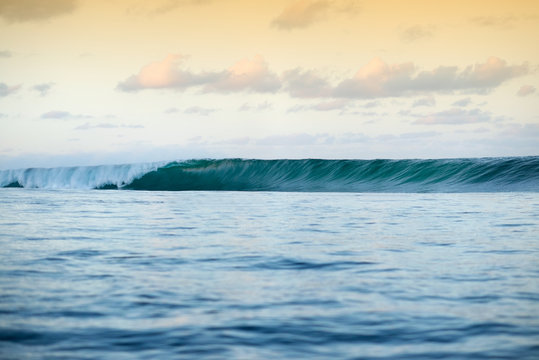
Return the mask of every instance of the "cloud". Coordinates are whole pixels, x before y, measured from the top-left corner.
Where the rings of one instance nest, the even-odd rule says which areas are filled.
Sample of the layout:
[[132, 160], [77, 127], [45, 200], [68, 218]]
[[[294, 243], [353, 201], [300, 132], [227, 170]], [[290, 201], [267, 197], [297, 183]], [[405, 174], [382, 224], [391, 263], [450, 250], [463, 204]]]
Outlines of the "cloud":
[[478, 26], [485, 27], [493, 28], [508, 29], [514, 27], [514, 26], [518, 19], [513, 16], [500, 16], [496, 17], [492, 16], [485, 16], [483, 17], [476, 17], [471, 19], [471, 22]]
[[431, 107], [436, 105], [436, 101], [434, 97], [431, 96], [416, 100], [413, 104], [412, 107], [416, 107], [425, 106]]
[[291, 107], [286, 111], [289, 113], [293, 113], [303, 111], [319, 111], [323, 112], [339, 110], [340, 111], [339, 115], [347, 114], [346, 110], [350, 107], [350, 100], [346, 99], [334, 99], [336, 100], [325, 101], [313, 104], [307, 105], [295, 105]]
[[391, 93], [396, 92], [392, 89], [402, 83], [410, 80], [415, 68], [412, 63], [406, 63], [393, 65], [389, 65], [384, 62], [380, 58], [376, 57], [363, 67], [359, 69], [353, 78], [342, 81], [335, 90], [335, 95], [341, 97], [358, 97], [362, 98], [391, 96]]
[[533, 137], [539, 138], [539, 124], [511, 124], [502, 131], [502, 135], [507, 136], [518, 138]]
[[267, 64], [261, 55], [257, 55], [252, 59], [242, 59], [217, 76], [214, 81], [208, 82], [204, 89], [207, 92], [221, 92], [225, 93], [242, 91], [261, 92], [276, 92], [281, 86], [280, 80], [276, 74], [270, 71]]
[[87, 123], [84, 124], [76, 127], [75, 130], [85, 130], [98, 128], [107, 129], [118, 128], [118, 126], [114, 124], [107, 123], [91, 124], [87, 122]]
[[282, 30], [289, 30], [309, 27], [313, 24], [327, 18], [330, 13], [354, 15], [359, 11], [359, 2], [356, 0], [296, 0], [283, 10], [271, 23], [272, 26]]
[[204, 86], [204, 92], [219, 92], [224, 93], [241, 91], [264, 92], [275, 92], [281, 85], [279, 79], [276, 74], [270, 71], [262, 56], [257, 55], [252, 59], [243, 59], [225, 70], [218, 72], [193, 73], [180, 68], [185, 57], [180, 55], [169, 54], [164, 60], [151, 63], [143, 67], [138, 74], [131, 76], [117, 85], [117, 89], [128, 92], [146, 89], [169, 89], [184, 90], [191, 87]]
[[452, 109], [435, 113], [417, 120], [414, 124], [433, 125], [443, 124], [448, 125], [473, 124], [492, 121], [493, 119], [490, 112], [485, 112], [479, 109], [467, 110], [455, 108]]
[[7, 58], [12, 57], [13, 54], [9, 51], [3, 50], [4, 51], [0, 51], [0, 58]]
[[338, 110], [340, 111], [339, 115], [343, 115], [348, 113], [347, 111], [351, 106], [351, 102], [347, 99], [338, 99], [334, 100], [317, 103], [312, 106], [311, 105], [311, 109], [317, 111], [333, 111]]
[[401, 96], [427, 92], [452, 92], [458, 90], [465, 90], [479, 92], [489, 91], [509, 79], [524, 75], [530, 71], [527, 63], [509, 66], [505, 61], [496, 57], [490, 57], [485, 63], [469, 66], [462, 70], [455, 66], [441, 66], [431, 71], [416, 72], [416, 66], [412, 63], [406, 63], [389, 65], [377, 57], [366, 65], [358, 70], [354, 77], [344, 80], [335, 88], [334, 95], [339, 97], [360, 98], [368, 98]]
[[360, 1], [358, 0], [341, 0], [339, 1], [335, 1], [331, 2], [332, 8], [334, 11], [348, 14], [353, 15], [357, 14], [360, 10]]
[[292, 70], [286, 71], [283, 75], [283, 80], [286, 85], [286, 88], [291, 96], [301, 98], [310, 98], [331, 96], [332, 88], [327, 80], [316, 74], [316, 72], [312, 70], [301, 70], [300, 67]]
[[160, 14], [169, 12], [174, 10], [179, 7], [183, 6], [192, 5], [203, 5], [211, 3], [214, 0], [168, 0], [158, 5], [160, 6], [155, 8], [154, 13], [156, 14]]
[[403, 40], [407, 42], [411, 42], [426, 38], [429, 38], [433, 36], [435, 28], [435, 26], [431, 25], [417, 25], [406, 28], [402, 34]]
[[326, 111], [341, 110], [343, 111], [349, 107], [351, 101], [342, 99], [338, 99], [336, 100], [329, 101], [318, 103], [316, 104], [311, 107], [312, 110], [321, 111]]
[[216, 111], [217, 111], [217, 109], [209, 108], [205, 108], [197, 106], [193, 106], [184, 110], [184, 113], [187, 114], [192, 114], [204, 116], [207, 116]]
[[116, 129], [120, 128], [137, 129], [144, 128], [144, 126], [140, 125], [131, 125], [121, 124], [103, 123], [91, 124], [93, 123], [86, 122], [85, 124], [75, 127], [75, 130], [81, 130], [102, 129]]
[[463, 92], [468, 93], [485, 94], [508, 80], [530, 73], [530, 64], [512, 65], [497, 57], [490, 57], [483, 63], [479, 63], [462, 68], [455, 66], [440, 66], [431, 70], [421, 70], [413, 63], [388, 64], [380, 58], [376, 57], [357, 71], [354, 76], [343, 80], [334, 85], [317, 71], [297, 68], [286, 71], [280, 77], [270, 70], [269, 66], [261, 55], [243, 59], [224, 70], [198, 73], [183, 69], [184, 55], [168, 55], [165, 59], [145, 65], [139, 72], [118, 83], [117, 90], [132, 92], [148, 89], [164, 89], [185, 90], [189, 88], [198, 88], [205, 92], [228, 93], [241, 92], [274, 93], [281, 89], [296, 98], [370, 99], [419, 95], [423, 94]]
[[153, 62], [143, 67], [137, 75], [133, 75], [122, 82], [118, 83], [117, 88], [123, 91], [136, 91], [144, 89], [161, 89], [166, 88], [181, 89], [185, 89], [191, 86], [198, 85], [208, 82], [215, 75], [211, 74], [194, 74], [188, 71], [184, 71], [178, 68], [186, 56], [174, 54], [169, 54], [164, 60]]
[[536, 89], [536, 88], [530, 85], [524, 85], [518, 90], [517, 95], [521, 97], [522, 97], [535, 93]]
[[309, 26], [320, 19], [324, 18], [329, 7], [330, 6], [328, 1], [299, 0], [294, 2], [284, 9], [280, 15], [273, 20], [272, 25], [280, 29], [289, 30], [296, 28], [304, 28]]
[[66, 119], [72, 117], [71, 113], [70, 113], [66, 111], [50, 111], [46, 113], [43, 113], [41, 116], [42, 119]]
[[163, 112], [166, 114], [172, 114], [177, 113], [180, 111], [177, 108], [173, 107], [167, 109]]
[[40, 96], [46, 96], [53, 86], [55, 84], [51, 82], [48, 83], [38, 84], [32, 87], [31, 89], [36, 91], [40, 93]]
[[91, 118], [93, 117], [89, 115], [77, 114], [73, 114], [69, 112], [65, 111], [54, 110], [42, 114], [40, 117], [42, 119], [59, 119], [63, 120], [70, 119], [86, 119]]
[[0, 3], [0, 17], [3, 17], [7, 22], [12, 22], [39, 21], [66, 14], [74, 11], [78, 4], [78, 0], [2, 0]]
[[206, 5], [211, 3], [216, 0], [154, 0], [152, 1], [129, 1], [130, 5], [127, 10], [128, 15], [129, 14], [148, 15], [152, 16], [165, 14], [176, 10], [179, 8], [184, 8], [190, 6], [197, 6]]
[[529, 72], [529, 67], [527, 63], [519, 65], [508, 66], [506, 61], [496, 57], [491, 57], [483, 64], [477, 64], [472, 67], [471, 66], [458, 75], [455, 81], [457, 87], [466, 88], [485, 88], [498, 86], [503, 82], [512, 78], [524, 75]]
[[287, 113], [292, 113], [308, 110], [311, 108], [309, 106], [301, 105], [295, 105], [288, 108]]
[[464, 98], [454, 102], [452, 105], [455, 106], [461, 107], [465, 107], [471, 104], [471, 98], [469, 97], [465, 97], [467, 98]]
[[364, 108], [372, 108], [377, 107], [381, 104], [377, 101], [371, 101], [361, 106]]
[[0, 83], [0, 97], [5, 97], [10, 95], [16, 92], [20, 89], [21, 85], [12, 86], [8, 86], [8, 85], [4, 83]]

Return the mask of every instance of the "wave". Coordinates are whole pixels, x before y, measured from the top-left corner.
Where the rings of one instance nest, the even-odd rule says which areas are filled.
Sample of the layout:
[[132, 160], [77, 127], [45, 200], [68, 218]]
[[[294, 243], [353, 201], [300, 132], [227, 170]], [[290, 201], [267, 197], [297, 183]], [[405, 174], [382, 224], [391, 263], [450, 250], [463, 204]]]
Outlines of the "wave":
[[34, 168], [11, 170], [0, 170], [0, 187], [17, 187], [32, 188], [55, 189], [87, 189], [110, 188], [121, 188], [135, 179], [155, 170], [166, 163], [148, 163], [146, 164], [106, 165], [98, 166], [70, 167], [48, 168]]
[[464, 192], [539, 191], [539, 156], [527, 157], [462, 159], [412, 160], [325, 160], [315, 159], [293, 160], [205, 159], [159, 163], [81, 167], [39, 168], [0, 171], [0, 186], [53, 189], [118, 189], [175, 191], [190, 190], [265, 191], [360, 192]]

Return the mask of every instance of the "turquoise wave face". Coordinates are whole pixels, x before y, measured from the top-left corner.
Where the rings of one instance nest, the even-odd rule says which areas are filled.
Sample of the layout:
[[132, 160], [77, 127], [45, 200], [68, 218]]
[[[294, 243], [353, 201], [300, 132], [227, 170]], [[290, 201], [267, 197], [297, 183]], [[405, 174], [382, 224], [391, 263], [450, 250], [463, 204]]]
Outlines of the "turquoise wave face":
[[150, 190], [171, 191], [195, 191], [200, 190], [249, 191], [376, 192], [477, 192], [518, 191], [539, 191], [539, 157], [507, 158], [416, 160], [324, 160], [316, 159], [294, 160], [282, 160], [210, 159], [173, 162], [161, 166], [153, 164], [63, 168], [51, 169], [31, 169], [0, 172], [0, 187], [74, 188]]

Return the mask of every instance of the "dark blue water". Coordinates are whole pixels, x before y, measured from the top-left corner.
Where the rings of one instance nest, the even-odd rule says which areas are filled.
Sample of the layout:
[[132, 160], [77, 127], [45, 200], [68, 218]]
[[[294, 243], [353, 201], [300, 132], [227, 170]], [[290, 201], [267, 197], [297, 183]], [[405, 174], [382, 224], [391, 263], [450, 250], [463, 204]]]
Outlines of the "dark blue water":
[[538, 359], [539, 353], [539, 192], [395, 194], [388, 193], [192, 192], [0, 189], [0, 359], [489, 359]]

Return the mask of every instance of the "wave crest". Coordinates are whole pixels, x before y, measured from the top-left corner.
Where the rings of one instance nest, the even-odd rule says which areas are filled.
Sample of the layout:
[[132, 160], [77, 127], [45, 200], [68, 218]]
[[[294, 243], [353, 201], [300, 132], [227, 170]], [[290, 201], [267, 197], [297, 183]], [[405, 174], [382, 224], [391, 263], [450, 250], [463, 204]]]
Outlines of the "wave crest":
[[156, 164], [120, 165], [39, 169], [5, 170], [0, 172], [0, 187], [15, 187], [57, 189], [117, 189], [173, 191], [192, 190], [271, 191], [386, 192], [408, 192], [539, 191], [539, 157], [516, 157], [511, 158], [453, 159], [425, 160], [322, 160], [316, 159], [290, 160], [202, 159]]

